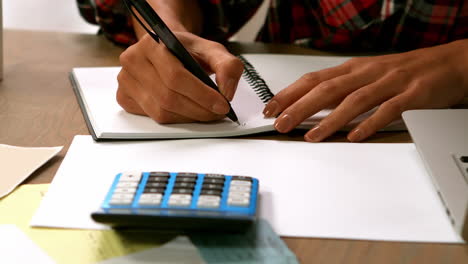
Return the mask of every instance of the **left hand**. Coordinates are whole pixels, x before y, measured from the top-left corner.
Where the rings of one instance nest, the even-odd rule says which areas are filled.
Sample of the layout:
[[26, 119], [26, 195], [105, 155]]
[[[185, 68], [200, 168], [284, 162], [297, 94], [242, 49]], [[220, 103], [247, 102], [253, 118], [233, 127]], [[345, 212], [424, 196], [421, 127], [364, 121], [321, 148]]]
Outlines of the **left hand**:
[[451, 106], [459, 102], [468, 95], [468, 40], [460, 40], [448, 44], [416, 50], [404, 53], [370, 57], [353, 58], [338, 66], [306, 74], [272, 98], [263, 112], [266, 117], [272, 117], [279, 115], [275, 122], [275, 129], [282, 133], [289, 132], [307, 118], [328, 107], [338, 104], [331, 114], [326, 117], [317, 125], [305, 134], [305, 140], [311, 142], [322, 141], [361, 114], [378, 106], [377, 110], [369, 117], [363, 121], [348, 134], [347, 139], [354, 142], [363, 140], [370, 136], [393, 121], [401, 117], [402, 112], [411, 109], [434, 108], [443, 108]]

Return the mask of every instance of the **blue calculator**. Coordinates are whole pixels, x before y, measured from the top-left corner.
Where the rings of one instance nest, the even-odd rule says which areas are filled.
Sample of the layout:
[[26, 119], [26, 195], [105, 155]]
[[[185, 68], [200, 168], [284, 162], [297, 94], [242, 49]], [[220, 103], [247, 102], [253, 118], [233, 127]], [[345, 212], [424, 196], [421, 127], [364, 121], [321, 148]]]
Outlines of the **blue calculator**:
[[96, 221], [118, 227], [149, 227], [153, 229], [172, 231], [211, 230], [216, 231], [240, 231], [245, 230], [256, 220], [257, 203], [259, 184], [258, 180], [254, 177], [205, 173], [181, 172], [170, 172], [157, 171], [153, 172], [133, 172], [117, 174], [111, 187], [98, 211], [92, 213], [92, 218]]

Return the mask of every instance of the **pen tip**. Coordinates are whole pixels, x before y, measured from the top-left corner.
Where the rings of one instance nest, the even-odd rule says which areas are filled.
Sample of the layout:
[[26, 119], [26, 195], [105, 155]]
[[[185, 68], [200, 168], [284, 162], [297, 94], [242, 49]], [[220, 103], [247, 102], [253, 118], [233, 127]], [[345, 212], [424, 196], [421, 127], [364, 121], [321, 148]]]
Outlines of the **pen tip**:
[[238, 121], [235, 122], [239, 125], [240, 125], [240, 122]]

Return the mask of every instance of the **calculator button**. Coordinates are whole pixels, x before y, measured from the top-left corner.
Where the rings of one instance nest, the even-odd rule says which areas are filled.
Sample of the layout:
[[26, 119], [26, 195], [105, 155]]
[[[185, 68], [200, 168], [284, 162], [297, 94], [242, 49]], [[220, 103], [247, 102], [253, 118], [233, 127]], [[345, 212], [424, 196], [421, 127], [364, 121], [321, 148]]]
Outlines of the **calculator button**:
[[220, 205], [220, 201], [201, 200], [199, 200], [197, 204], [197, 207], [202, 208], [218, 208]]
[[195, 183], [185, 182], [177, 182], [174, 184], [174, 188], [193, 188], [195, 187]]
[[468, 163], [468, 156], [461, 156], [460, 158], [461, 162], [466, 163]]
[[129, 181], [134, 182], [139, 182], [142, 176], [142, 174], [140, 173], [131, 172], [127, 173], [124, 173], [120, 176], [119, 181], [120, 182], [125, 182]]
[[152, 177], [150, 176], [147, 181], [148, 182], [165, 182], [167, 183], [169, 179], [169, 177], [158, 177], [160, 176]]
[[169, 203], [170, 206], [189, 206], [191, 203], [191, 201], [189, 200], [170, 200]]
[[199, 198], [199, 202], [200, 200], [207, 201], [220, 201], [221, 199], [221, 197], [220, 196], [212, 195], [200, 195]]
[[228, 198], [241, 199], [249, 199], [250, 197], [250, 193], [244, 192], [230, 192], [228, 196]]
[[156, 194], [149, 193], [145, 194], [142, 194], [138, 202], [139, 204], [148, 205], [158, 205], [161, 203], [163, 195], [161, 194]]
[[188, 178], [183, 177], [181, 178], [177, 177], [176, 179], [176, 183], [183, 182], [195, 183], [197, 179], [195, 178], [188, 177]]
[[184, 188], [174, 188], [172, 191], [173, 194], [191, 194], [193, 193], [193, 189], [191, 187], [190, 189]]
[[251, 177], [243, 176], [232, 176], [232, 180], [247, 181], [251, 182], [252, 180], [252, 178]]
[[225, 179], [224, 181], [224, 179], [210, 178], [205, 178], [203, 182], [203, 183], [210, 184], [224, 184]]
[[183, 194], [172, 194], [169, 199], [169, 200], [168, 204], [172, 206], [186, 206], [190, 205], [192, 198], [192, 196], [191, 195]]
[[141, 200], [139, 201], [139, 205], [152, 205], [156, 206], [161, 204], [161, 199], [157, 200]]
[[251, 182], [250, 181], [238, 180], [232, 180], [230, 184], [232, 186], [249, 186], [249, 187], [251, 186]]
[[197, 175], [199, 174], [195, 173], [182, 172], [177, 174], [177, 178], [181, 177], [190, 178], [196, 178], [199, 176]]
[[112, 196], [112, 200], [115, 199], [133, 199], [134, 195], [135, 194], [123, 193], [114, 193]]
[[222, 192], [223, 191], [215, 190], [201, 190], [201, 195], [214, 195], [221, 196]]
[[163, 194], [164, 193], [166, 189], [164, 188], [145, 188], [143, 192], [144, 193], [159, 193]]
[[128, 205], [132, 204], [133, 200], [134, 199], [112, 199], [109, 203], [109, 204], [114, 205]]
[[141, 200], [156, 199], [162, 199], [163, 195], [159, 193], [145, 193], [141, 195], [139, 199], [141, 202]]
[[163, 182], [147, 182], [145, 186], [147, 188], [165, 188], [167, 185], [167, 183]]
[[169, 177], [170, 175], [170, 173], [168, 172], [161, 172], [157, 171], [159, 172], [150, 172], [149, 175], [151, 177], [155, 176], [158, 177]]
[[203, 190], [211, 189], [212, 190], [219, 190], [221, 191], [223, 189], [224, 185], [216, 184], [203, 184], [202, 187]]
[[137, 182], [119, 182], [116, 186], [116, 188], [124, 188], [133, 187], [137, 187], [139, 183]]
[[251, 189], [250, 186], [233, 186], [231, 185], [229, 189], [229, 190], [235, 192], [233, 191], [238, 192], [250, 192]]
[[212, 178], [223, 179], [223, 180], [225, 179], [225, 175], [221, 174], [217, 174], [209, 173], [204, 175], [206, 176], [204, 177], [205, 179], [208, 178]]
[[116, 188], [114, 189], [114, 193], [135, 193], [137, 188], [135, 187], [131, 187], [125, 188], [125, 187], [123, 188]]
[[228, 205], [234, 206], [238, 206], [247, 207], [249, 205], [250, 199], [242, 198], [228, 198]]
[[192, 199], [192, 195], [188, 194], [171, 194], [170, 196], [170, 200], [190, 200]]

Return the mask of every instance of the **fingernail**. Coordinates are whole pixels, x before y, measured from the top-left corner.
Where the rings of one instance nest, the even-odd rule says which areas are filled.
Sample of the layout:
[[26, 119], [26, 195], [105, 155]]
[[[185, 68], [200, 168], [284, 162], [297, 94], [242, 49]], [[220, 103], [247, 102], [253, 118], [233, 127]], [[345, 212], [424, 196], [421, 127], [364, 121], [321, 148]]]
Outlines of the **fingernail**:
[[226, 83], [224, 87], [224, 89], [223, 93], [225, 96], [227, 100], [232, 101], [233, 97], [234, 97], [234, 93], [236, 89], [237, 81], [233, 78], [229, 78]]
[[273, 117], [277, 115], [278, 115], [278, 113], [279, 105], [277, 101], [273, 100], [268, 103], [263, 112], [264, 116], [267, 117]]
[[292, 119], [290, 115], [286, 114], [284, 114], [277, 119], [274, 126], [275, 126], [275, 129], [280, 132], [283, 133], [289, 132], [292, 128]]
[[363, 131], [359, 128], [358, 128], [356, 129], [355, 129], [348, 134], [348, 140], [352, 142], [358, 142], [364, 139], [364, 135]]
[[323, 133], [323, 129], [319, 124], [312, 129], [305, 135], [305, 140], [309, 142], [318, 142], [322, 140]]
[[226, 114], [229, 110], [229, 106], [226, 103], [222, 102], [216, 102], [212, 107], [212, 111], [217, 114], [222, 114], [222, 115]]

